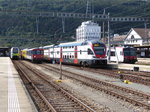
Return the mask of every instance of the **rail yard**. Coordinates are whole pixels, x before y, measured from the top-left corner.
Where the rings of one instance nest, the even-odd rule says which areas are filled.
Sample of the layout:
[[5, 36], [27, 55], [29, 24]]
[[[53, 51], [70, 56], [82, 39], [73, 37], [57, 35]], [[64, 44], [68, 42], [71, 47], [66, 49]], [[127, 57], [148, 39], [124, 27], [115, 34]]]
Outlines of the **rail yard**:
[[[3, 65], [8, 66], [8, 74], [12, 73], [10, 77], [14, 78], [14, 83], [16, 90], [15, 93], [17, 93], [15, 97], [18, 101], [18, 104], [13, 105], [9, 107], [9, 106], [5, 108], [12, 108], [19, 109], [19, 107], [21, 111], [27, 111], [28, 106], [26, 107], [25, 105], [30, 105], [28, 111], [35, 112], [37, 111], [42, 112], [86, 112], [136, 112], [150, 112], [150, 73], [148, 72], [135, 71], [119, 69], [110, 68], [93, 68], [77, 66], [67, 65], [62, 65], [60, 70], [59, 64], [55, 64], [47, 63], [43, 62], [42, 64], [32, 63], [30, 61], [22, 60], [11, 60], [7, 57], [1, 57], [0, 60], [2, 60], [2, 65], [0, 69], [4, 69]], [[26, 97], [29, 103], [23, 105], [22, 107], [20, 103], [24, 100], [22, 98], [20, 102], [20, 97]], [[17, 89], [18, 85], [22, 86], [25, 93], [20, 95], [20, 90]], [[1, 76], [4, 81], [1, 82], [1, 85], [5, 85], [6, 80], [1, 74]], [[6, 99], [1, 96], [2, 100], [0, 104], [4, 105], [3, 101]], [[9, 84], [10, 78], [8, 81], [8, 88], [14, 84]], [[20, 80], [21, 84], [16, 81], [16, 78]], [[9, 69], [10, 65], [16, 67], [14, 68], [10, 68]], [[1, 91], [4, 91], [4, 88], [1, 88]], [[8, 90], [8, 94], [12, 93]], [[8, 98], [11, 99], [12, 95]], [[15, 68], [17, 71], [14, 72]]]
[[0, 112], [150, 112], [150, 6], [150, 0], [1, 0], [0, 3], [0, 25], [0, 96]]

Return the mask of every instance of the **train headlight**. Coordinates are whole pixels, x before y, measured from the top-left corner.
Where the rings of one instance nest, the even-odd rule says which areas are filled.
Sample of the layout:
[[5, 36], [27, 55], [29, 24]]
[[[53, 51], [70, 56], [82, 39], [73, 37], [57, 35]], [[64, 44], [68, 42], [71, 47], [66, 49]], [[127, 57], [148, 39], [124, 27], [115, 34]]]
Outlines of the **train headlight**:
[[93, 56], [93, 58], [96, 58], [96, 56]]

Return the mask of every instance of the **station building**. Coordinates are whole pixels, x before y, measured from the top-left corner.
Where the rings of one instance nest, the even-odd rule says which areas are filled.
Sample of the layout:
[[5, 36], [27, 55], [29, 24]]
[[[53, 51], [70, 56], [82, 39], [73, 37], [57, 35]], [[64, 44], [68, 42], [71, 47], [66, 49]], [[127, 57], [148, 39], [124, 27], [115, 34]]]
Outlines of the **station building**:
[[111, 45], [112, 44], [117, 46], [124, 45], [124, 40], [126, 37], [126, 35], [117, 35], [113, 37], [111, 41]]
[[124, 41], [124, 44], [137, 45], [141, 46], [146, 45], [150, 45], [150, 29], [138, 28], [132, 28], [127, 35]]
[[101, 36], [101, 28], [98, 24], [91, 21], [85, 21], [87, 22], [82, 22], [81, 26], [79, 26], [76, 30], [76, 41], [80, 41], [91, 40], [100, 40]]
[[129, 44], [134, 46], [137, 50], [137, 56], [143, 58], [150, 58], [150, 29], [140, 28], [132, 28], [127, 35], [124, 41], [124, 44]]
[[137, 50], [137, 56], [141, 58], [150, 58], [150, 29], [140, 28], [131, 28], [131, 29], [128, 33], [127, 35], [117, 36], [113, 38], [112, 44], [117, 45], [115, 44], [120, 45], [129, 45], [135, 47]]

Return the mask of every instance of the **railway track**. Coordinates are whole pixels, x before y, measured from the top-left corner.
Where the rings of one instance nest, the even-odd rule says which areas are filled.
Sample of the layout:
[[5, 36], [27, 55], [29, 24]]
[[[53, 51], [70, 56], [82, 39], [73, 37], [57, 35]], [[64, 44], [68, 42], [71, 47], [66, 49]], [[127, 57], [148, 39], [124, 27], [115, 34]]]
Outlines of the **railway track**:
[[100, 75], [109, 76], [115, 78], [120, 78], [120, 74], [121, 75], [123, 76], [123, 80], [129, 80], [129, 81], [142, 84], [147, 85], [149, 86], [150, 84], [150, 73], [145, 73], [132, 71], [120, 70], [109, 70], [103, 69], [97, 68], [99, 69], [95, 68], [83, 68], [76, 66], [70, 66], [77, 69], [81, 69], [87, 71], [100, 74]]
[[[81, 82], [86, 85], [101, 91], [105, 92], [105, 93], [115, 97], [121, 99], [134, 105], [134, 106], [138, 106], [140, 108], [142, 107], [148, 110], [150, 110], [150, 105], [149, 103], [150, 99], [150, 95], [146, 94], [142, 92], [119, 86], [103, 81], [88, 77], [84, 75], [79, 74], [65, 70], [64, 69], [62, 75], [69, 78], [74, 79]], [[45, 64], [44, 64], [40, 65], [40, 66], [45, 68], [51, 71], [53, 71], [59, 73], [59, 68], [54, 68], [56, 67]]]
[[31, 67], [28, 65], [19, 61], [13, 61], [14, 64], [24, 82], [28, 89], [28, 90], [32, 97], [37, 107], [39, 112], [97, 112], [94, 110], [89, 106], [88, 106], [81, 101], [65, 90], [57, 84], [51, 80], [48, 76], [36, 69]]
[[146, 85], [150, 85], [150, 78], [147, 76], [150, 76], [150, 74], [147, 73], [147, 75], [142, 74], [144, 73], [138, 72], [129, 71], [119, 70], [111, 70], [107, 71], [109, 70], [99, 69], [92, 69], [84, 68], [84, 70], [100, 74], [105, 75], [116, 78], [120, 78], [120, 74], [121, 75], [123, 76], [123, 80], [128, 80], [132, 82], [138, 83]]

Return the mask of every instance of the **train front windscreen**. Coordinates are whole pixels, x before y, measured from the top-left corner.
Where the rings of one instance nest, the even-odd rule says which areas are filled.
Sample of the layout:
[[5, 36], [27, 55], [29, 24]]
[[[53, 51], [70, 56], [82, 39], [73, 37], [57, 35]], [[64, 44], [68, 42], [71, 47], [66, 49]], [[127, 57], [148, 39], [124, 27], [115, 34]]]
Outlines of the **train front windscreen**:
[[18, 48], [13, 48], [13, 53], [18, 53], [19, 52]]
[[124, 48], [124, 56], [136, 56], [136, 49], [134, 48]]
[[96, 55], [104, 55], [105, 53], [105, 45], [103, 44], [98, 43], [94, 43], [93, 46], [94, 50]]
[[33, 50], [32, 53], [38, 55], [43, 54], [43, 50]]

